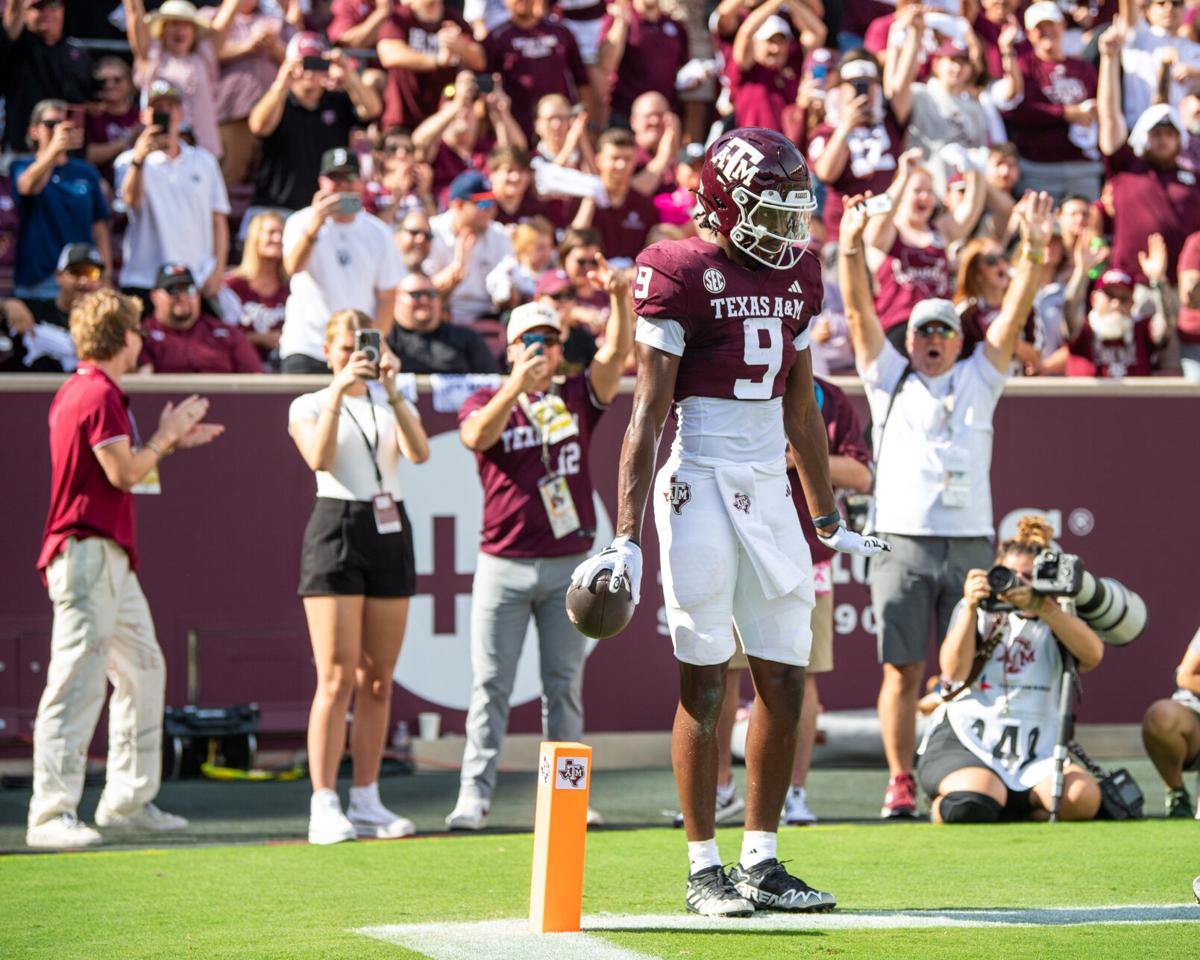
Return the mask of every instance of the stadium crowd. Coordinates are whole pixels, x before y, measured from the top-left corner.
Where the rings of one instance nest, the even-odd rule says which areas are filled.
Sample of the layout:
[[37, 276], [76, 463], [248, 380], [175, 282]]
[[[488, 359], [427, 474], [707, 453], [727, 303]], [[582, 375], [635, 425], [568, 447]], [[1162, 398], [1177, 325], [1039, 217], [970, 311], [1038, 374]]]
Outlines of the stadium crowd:
[[[229, 0], [200, 10], [187, 1], [7, 0], [0, 39], [0, 91], [5, 99], [0, 220], [0, 371], [74, 371], [80, 362], [69, 319], [77, 303], [105, 286], [141, 300], [141, 326], [125, 315], [137, 299], [80, 311], [121, 341], [101, 362], [134, 352], [139, 373], [333, 373], [333, 385], [292, 413], [293, 439], [328, 490], [343, 446], [359, 458], [354, 514], [366, 541], [402, 524], [403, 499], [379, 473], [380, 416], [400, 430], [392, 459], [428, 456], [424, 435], [395, 389], [395, 373], [511, 373], [508, 381], [464, 406], [463, 440], [475, 451], [494, 511], [522, 517], [519, 534], [484, 533], [501, 587], [555, 559], [554, 607], [584, 544], [557, 540], [586, 532], [590, 489], [569, 490], [588, 437], [576, 441], [572, 469], [551, 470], [549, 448], [601, 413], [633, 362], [634, 261], [649, 244], [702, 232], [693, 214], [707, 145], [735, 126], [779, 130], [807, 156], [819, 205], [806, 255], [820, 258], [825, 298], [809, 339], [814, 373], [862, 375], [875, 419], [875, 461], [884, 453], [883, 427], [896, 415], [880, 491], [882, 535], [944, 550], [941, 578], [913, 592], [907, 570], [938, 566], [898, 550], [873, 585], [886, 678], [880, 701], [891, 774], [883, 815], [916, 813], [911, 717], [932, 616], [944, 635], [966, 577], [991, 554], [990, 415], [1007, 376], [1200, 376], [1200, 138], [1200, 1], [835, 0], [558, 0]], [[485, 823], [507, 697], [503, 687], [529, 615], [480, 627], [516, 650], [488, 647], [498, 679], [475, 690], [462, 793], [447, 825], [476, 830]], [[409, 597], [409, 582], [342, 589], [315, 541], [308, 597]], [[405, 835], [412, 825], [379, 806], [372, 749], [361, 752], [366, 835]], [[342, 650], [331, 639], [317, 700], [339, 719], [352, 691]], [[582, 653], [572, 654], [560, 680], [562, 730], [580, 728]], [[356, 828], [329, 796], [314, 799], [314, 835], [347, 840]], [[558, 373], [570, 387], [529, 407], [526, 394]], [[356, 371], [385, 372], [387, 397], [371, 399]], [[942, 423], [914, 428], [930, 395], [948, 412]], [[796, 822], [810, 821], [802, 786], [808, 741], [795, 785]], [[306, 603], [310, 621], [334, 637], [324, 605]], [[365, 431], [343, 400], [358, 396], [375, 429]], [[928, 505], [885, 508], [925, 484]], [[876, 202], [866, 227], [851, 216], [868, 191]], [[561, 484], [518, 480], [526, 461]], [[368, 360], [355, 335], [374, 330], [381, 340]], [[938, 484], [918, 459], [942, 449]], [[983, 425], [965, 446], [952, 421]], [[331, 754], [315, 789], [332, 793]], [[161, 436], [164, 457], [188, 430]], [[71, 785], [45, 814], [70, 808]], [[843, 454], [866, 468], [866, 450]]]
[[555, 305], [565, 322], [566, 362], [581, 370], [603, 339], [609, 303], [586, 276], [598, 254], [621, 269], [652, 241], [694, 234], [693, 195], [707, 142], [734, 125], [780, 129], [806, 153], [820, 187], [812, 250], [827, 260], [825, 309], [814, 324], [812, 354], [818, 374], [853, 374], [854, 358], [832, 258], [844, 196], [868, 190], [891, 197], [892, 209], [866, 236], [875, 303], [887, 335], [902, 350], [908, 311], [920, 300], [943, 296], [957, 304], [967, 353], [998, 314], [1017, 241], [1014, 204], [1026, 189], [1047, 190], [1055, 199], [1056, 229], [1010, 372], [1021, 376], [1200, 376], [1200, 121], [1200, 5], [1190, 0], [1108, 0], [1096, 2], [731, 0], [560, 0], [391, 0], [231, 0], [197, 10], [189, 1], [86, 3], [69, 0], [8, 0], [2, 19], [0, 85], [5, 101], [0, 189], [0, 370], [72, 370], [76, 362], [65, 319], [77, 294], [107, 283], [142, 297], [152, 332], [142, 366], [156, 372], [324, 372], [323, 325], [337, 309], [360, 309], [376, 319], [408, 373], [498, 371], [508, 310], [531, 299]]

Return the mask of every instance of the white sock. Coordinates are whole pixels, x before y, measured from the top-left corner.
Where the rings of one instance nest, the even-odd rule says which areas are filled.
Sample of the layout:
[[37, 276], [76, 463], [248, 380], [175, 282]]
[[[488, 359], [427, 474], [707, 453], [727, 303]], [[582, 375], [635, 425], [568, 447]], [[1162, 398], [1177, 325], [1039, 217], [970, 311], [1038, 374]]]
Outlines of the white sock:
[[758, 864], [771, 859], [776, 859], [777, 843], [777, 836], [776, 832], [752, 831], [745, 831], [740, 860], [740, 865], [744, 868], [748, 869]]
[[381, 805], [378, 786], [378, 782], [377, 781], [362, 787], [356, 787], [352, 786], [350, 789], [350, 805], [355, 806], [377, 806]]
[[336, 805], [340, 810], [340, 801], [335, 790], [329, 788], [325, 788], [320, 790], [314, 791], [311, 798], [311, 806], [315, 808], [327, 805], [332, 806]]
[[689, 875], [693, 875], [705, 869], [715, 866], [720, 866], [721, 863], [715, 838], [708, 840], [688, 843]]

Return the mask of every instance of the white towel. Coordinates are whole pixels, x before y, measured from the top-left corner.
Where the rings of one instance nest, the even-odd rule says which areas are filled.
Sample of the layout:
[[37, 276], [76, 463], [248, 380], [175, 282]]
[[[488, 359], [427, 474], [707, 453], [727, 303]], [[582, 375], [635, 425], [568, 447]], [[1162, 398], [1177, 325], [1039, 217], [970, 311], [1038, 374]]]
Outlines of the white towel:
[[[760, 494], [759, 481], [774, 478], [782, 481], [782, 475], [755, 469], [753, 465], [732, 464], [714, 468], [714, 474], [724, 507], [733, 527], [753, 566], [767, 598], [774, 599], [794, 592], [806, 582], [807, 576], [778, 545], [773, 531], [766, 521], [767, 497]], [[790, 501], [785, 505], [775, 504], [778, 509], [793, 509]]]

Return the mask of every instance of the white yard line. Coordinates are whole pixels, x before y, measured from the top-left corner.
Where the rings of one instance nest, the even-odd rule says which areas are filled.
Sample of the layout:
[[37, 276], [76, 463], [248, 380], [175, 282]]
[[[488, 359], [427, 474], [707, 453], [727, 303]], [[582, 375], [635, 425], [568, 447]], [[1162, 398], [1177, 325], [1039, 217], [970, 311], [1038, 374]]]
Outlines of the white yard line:
[[674, 930], [685, 932], [751, 930], [755, 931], [852, 930], [936, 928], [989, 928], [1099, 924], [1145, 924], [1179, 922], [1200, 922], [1200, 907], [1192, 905], [1135, 905], [1117, 906], [976, 910], [928, 910], [841, 912], [809, 916], [766, 913], [751, 918], [718, 920], [682, 913], [666, 915], [594, 915], [583, 918], [583, 933], [534, 936], [525, 920], [499, 920], [470, 923], [440, 923], [380, 926], [357, 929], [357, 933], [410, 949], [436, 960], [645, 960], [650, 956], [611, 943], [592, 933], [647, 930]]

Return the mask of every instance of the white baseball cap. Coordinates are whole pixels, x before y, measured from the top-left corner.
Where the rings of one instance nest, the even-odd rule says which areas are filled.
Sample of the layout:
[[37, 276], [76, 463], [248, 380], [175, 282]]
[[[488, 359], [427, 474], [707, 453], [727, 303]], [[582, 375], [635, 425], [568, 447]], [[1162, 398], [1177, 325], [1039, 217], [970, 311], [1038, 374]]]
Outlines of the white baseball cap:
[[773, 14], [766, 19], [755, 32], [753, 36], [753, 40], [766, 40], [781, 34], [789, 38], [793, 36], [792, 30], [787, 20], [777, 14]]
[[933, 298], [924, 300], [916, 304], [911, 313], [907, 325], [907, 332], [914, 332], [927, 323], [938, 322], [945, 324], [959, 334], [962, 335], [962, 322], [955, 306], [950, 300]]
[[1049, 21], [1061, 23], [1065, 22], [1065, 17], [1058, 5], [1050, 0], [1040, 0], [1029, 7], [1026, 11], [1024, 17], [1024, 26], [1026, 31], [1032, 30], [1041, 23]]
[[511, 344], [527, 331], [540, 327], [550, 327], [561, 333], [561, 321], [557, 312], [552, 306], [535, 301], [520, 305], [512, 310], [507, 327], [507, 342]]

